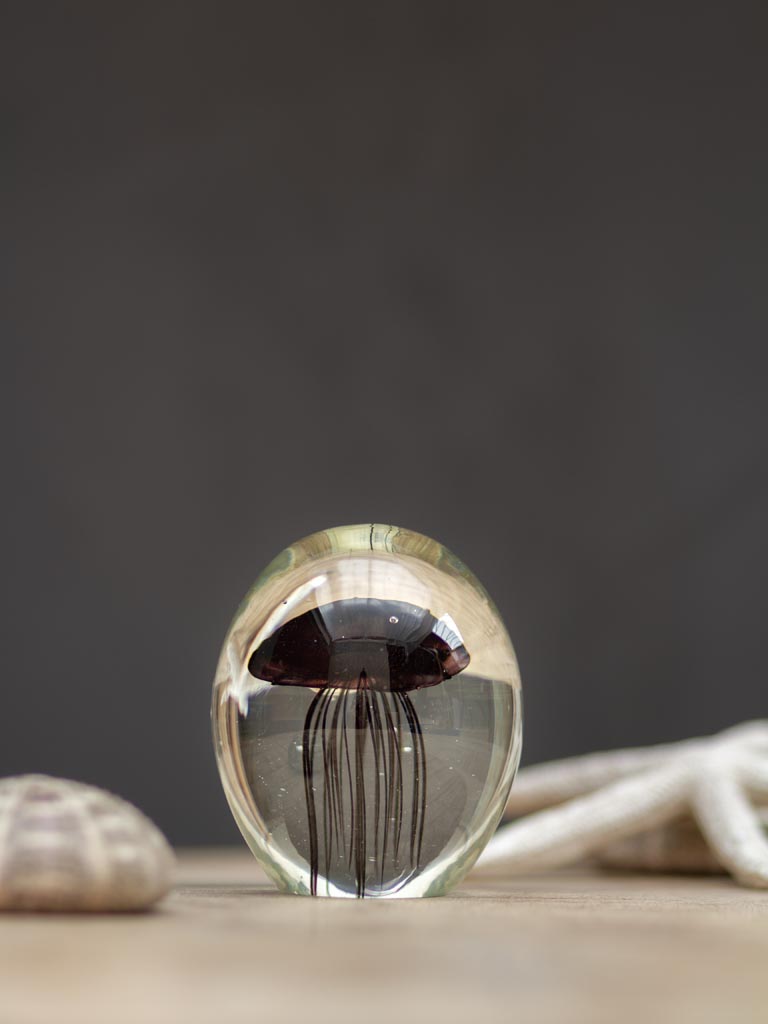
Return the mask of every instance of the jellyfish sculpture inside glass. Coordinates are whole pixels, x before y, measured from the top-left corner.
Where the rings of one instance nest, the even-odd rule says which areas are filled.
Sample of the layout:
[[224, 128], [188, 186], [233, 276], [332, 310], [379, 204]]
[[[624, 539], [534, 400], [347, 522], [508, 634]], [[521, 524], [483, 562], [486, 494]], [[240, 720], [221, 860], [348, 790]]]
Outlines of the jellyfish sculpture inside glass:
[[266, 568], [240, 607], [223, 646], [214, 687], [212, 715], [217, 758], [226, 796], [243, 836], [266, 871], [284, 891], [322, 896], [369, 897], [441, 895], [468, 872], [498, 823], [519, 761], [521, 738], [520, 680], [512, 644], [488, 594], [464, 565], [437, 542], [408, 530], [369, 524], [321, 531], [289, 547]]

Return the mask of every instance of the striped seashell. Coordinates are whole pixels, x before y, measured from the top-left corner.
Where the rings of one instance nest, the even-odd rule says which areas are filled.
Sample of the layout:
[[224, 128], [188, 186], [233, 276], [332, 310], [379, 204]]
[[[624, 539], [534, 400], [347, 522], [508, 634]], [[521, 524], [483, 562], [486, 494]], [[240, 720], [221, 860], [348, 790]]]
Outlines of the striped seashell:
[[93, 786], [43, 775], [27, 775], [0, 779], [0, 910], [41, 911], [121, 911], [146, 909], [162, 897], [170, 886], [174, 857], [168, 842], [154, 824], [132, 804]]

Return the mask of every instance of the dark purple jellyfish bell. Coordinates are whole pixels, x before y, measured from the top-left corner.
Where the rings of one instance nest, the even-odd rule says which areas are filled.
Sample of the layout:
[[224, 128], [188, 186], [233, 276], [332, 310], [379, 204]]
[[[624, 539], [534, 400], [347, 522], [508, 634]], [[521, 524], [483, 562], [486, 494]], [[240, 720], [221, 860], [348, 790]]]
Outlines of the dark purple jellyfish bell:
[[254, 677], [276, 684], [315, 687], [355, 687], [364, 673], [371, 688], [383, 691], [405, 692], [439, 684], [468, 667], [470, 659], [453, 622], [446, 616], [439, 620], [426, 610], [404, 602], [374, 599], [352, 598], [326, 604], [302, 614], [282, 625], [255, 650], [249, 659], [248, 670]]
[[359, 898], [378, 884], [382, 889], [394, 878], [407, 879], [419, 871], [427, 806], [427, 752], [417, 712], [409, 693], [438, 685], [462, 672], [471, 660], [453, 620], [406, 602], [367, 598], [350, 598], [322, 605], [283, 623], [249, 657], [248, 670], [254, 677], [277, 686], [303, 687], [315, 690], [306, 712], [301, 742], [308, 836], [309, 892], [316, 894], [320, 875], [343, 889], [346, 882]]

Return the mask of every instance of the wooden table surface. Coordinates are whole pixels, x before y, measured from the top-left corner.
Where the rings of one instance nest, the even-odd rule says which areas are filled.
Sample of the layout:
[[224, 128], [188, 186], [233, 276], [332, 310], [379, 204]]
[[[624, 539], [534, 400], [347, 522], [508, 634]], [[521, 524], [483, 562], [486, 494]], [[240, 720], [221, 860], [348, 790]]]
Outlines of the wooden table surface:
[[727, 880], [600, 874], [578, 871], [508, 879], [499, 874], [475, 872], [453, 896], [430, 900], [358, 901], [299, 898], [275, 893], [246, 851], [182, 852], [178, 887], [156, 912], [140, 916], [0, 916], [0, 1024], [51, 1022], [113, 1024], [147, 1022], [271, 1022], [466, 1022], [658, 1024], [768, 1023], [768, 894], [737, 888]]

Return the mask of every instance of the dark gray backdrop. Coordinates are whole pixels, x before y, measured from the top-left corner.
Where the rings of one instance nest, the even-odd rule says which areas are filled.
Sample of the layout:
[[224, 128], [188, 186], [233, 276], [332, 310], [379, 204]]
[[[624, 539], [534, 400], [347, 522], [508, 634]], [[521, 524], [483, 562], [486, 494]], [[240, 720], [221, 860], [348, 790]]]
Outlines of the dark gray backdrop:
[[180, 843], [236, 839], [216, 776], [209, 735], [209, 691], [218, 649], [235, 606], [259, 569], [289, 541], [325, 526], [373, 519], [408, 526], [439, 538], [469, 563], [495, 596], [518, 649], [526, 694], [526, 761], [704, 732], [766, 712], [764, 629], [768, 550], [766, 359], [768, 243], [768, 21], [765, 4], [507, 3], [503, 4], [3, 4], [3, 234], [9, 257], [3, 340], [2, 663], [0, 773], [40, 770], [92, 780], [136, 800]]

